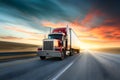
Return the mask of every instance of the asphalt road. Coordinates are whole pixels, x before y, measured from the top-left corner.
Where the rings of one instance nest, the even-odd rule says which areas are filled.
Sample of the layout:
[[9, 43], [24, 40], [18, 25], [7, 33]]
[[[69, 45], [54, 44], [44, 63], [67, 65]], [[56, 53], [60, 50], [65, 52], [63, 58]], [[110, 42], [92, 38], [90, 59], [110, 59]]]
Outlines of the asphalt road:
[[70, 57], [68, 57], [62, 61], [61, 61], [57, 58], [49, 58], [45, 60], [40, 60], [39, 57], [32, 58], [28, 59], [18, 60], [1, 63], [0, 64], [0, 80], [120, 80], [120, 55], [118, 54], [101, 53], [97, 52], [84, 51], [82, 54], [78, 54]]

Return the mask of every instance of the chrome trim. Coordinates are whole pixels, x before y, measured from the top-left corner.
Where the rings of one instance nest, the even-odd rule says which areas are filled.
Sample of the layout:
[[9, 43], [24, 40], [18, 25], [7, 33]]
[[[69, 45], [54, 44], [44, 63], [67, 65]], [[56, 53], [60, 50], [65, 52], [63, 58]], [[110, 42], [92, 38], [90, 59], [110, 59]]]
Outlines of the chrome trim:
[[58, 51], [56, 51], [46, 50], [48, 51], [44, 50], [42, 51], [38, 51], [37, 55], [38, 53], [38, 56], [40, 56], [53, 57], [61, 57], [62, 55], [62, 53]]

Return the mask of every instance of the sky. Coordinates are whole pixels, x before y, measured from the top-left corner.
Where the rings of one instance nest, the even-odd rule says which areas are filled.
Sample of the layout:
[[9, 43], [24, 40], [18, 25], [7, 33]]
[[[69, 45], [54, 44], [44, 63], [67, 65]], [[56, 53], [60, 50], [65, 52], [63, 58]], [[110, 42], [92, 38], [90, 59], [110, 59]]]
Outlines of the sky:
[[42, 39], [45, 38], [50, 31], [50, 27], [55, 28], [60, 27], [64, 27], [67, 25], [72, 28], [80, 40], [80, 46], [84, 48], [93, 48], [112, 47], [120, 47], [120, 1], [118, 0], [0, 0], [0, 41], [4, 41], [22, 43], [41, 45], [42, 43]]

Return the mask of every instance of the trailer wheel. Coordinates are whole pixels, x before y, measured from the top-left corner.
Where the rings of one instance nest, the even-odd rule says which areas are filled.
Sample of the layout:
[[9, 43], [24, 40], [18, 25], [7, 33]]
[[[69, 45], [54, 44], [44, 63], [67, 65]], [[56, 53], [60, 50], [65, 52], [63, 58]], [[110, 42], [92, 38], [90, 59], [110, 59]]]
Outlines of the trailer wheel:
[[69, 56], [73, 56], [73, 52], [74, 52], [71, 48]]
[[46, 59], [46, 57], [44, 56], [40, 56], [41, 61], [42, 60]]

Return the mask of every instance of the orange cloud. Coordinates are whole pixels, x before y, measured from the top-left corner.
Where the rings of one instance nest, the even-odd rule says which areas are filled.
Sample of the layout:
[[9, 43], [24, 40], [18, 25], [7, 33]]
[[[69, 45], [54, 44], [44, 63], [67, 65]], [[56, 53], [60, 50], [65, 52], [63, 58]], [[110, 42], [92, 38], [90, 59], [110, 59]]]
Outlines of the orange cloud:
[[41, 25], [46, 27], [50, 27], [55, 28], [62, 26], [65, 27], [63, 26], [68, 25], [66, 23], [62, 23], [58, 22], [57, 24], [52, 22], [46, 21], [41, 21]]
[[[86, 27], [92, 27], [94, 25], [91, 25], [97, 23], [95, 22], [96, 20], [93, 19], [97, 19], [98, 19], [104, 16], [106, 14], [104, 14], [98, 10], [96, 10], [92, 9], [92, 11], [91, 9], [82, 21], [81, 20], [81, 25], [84, 25]], [[94, 20], [94, 22], [92, 21]]]
[[22, 28], [18, 27], [16, 27], [6, 26], [5, 29], [9, 30], [18, 31], [16, 32], [21, 32], [29, 34], [35, 34], [35, 33]]
[[119, 41], [120, 39], [120, 28], [119, 27], [109, 26], [110, 27], [106, 26], [108, 27], [104, 26], [102, 26], [95, 28], [91, 29], [91, 31], [90, 31], [92, 35], [93, 35], [98, 38], [102, 40], [113, 41]]
[[48, 21], [41, 21], [41, 25], [45, 27], [50, 27], [55, 28], [62, 27], [66, 27], [67, 25], [75, 31], [75, 32], [78, 36], [81, 35], [82, 32], [88, 29], [82, 25], [81, 24], [78, 20], [77, 18], [76, 20], [74, 20], [71, 22], [58, 22], [56, 23]]

